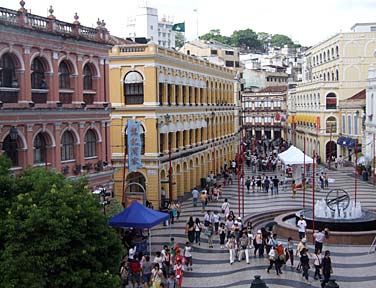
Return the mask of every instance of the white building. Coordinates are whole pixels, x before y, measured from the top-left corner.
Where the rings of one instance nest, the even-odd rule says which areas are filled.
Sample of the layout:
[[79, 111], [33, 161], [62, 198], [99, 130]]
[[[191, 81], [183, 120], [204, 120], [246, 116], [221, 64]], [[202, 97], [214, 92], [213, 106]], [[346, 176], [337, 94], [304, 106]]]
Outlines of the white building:
[[137, 6], [137, 11], [135, 16], [129, 17], [127, 18], [126, 31], [126, 38], [133, 38], [144, 37], [151, 40], [155, 43], [166, 48], [175, 48], [175, 38], [176, 32], [172, 30], [173, 23], [173, 19], [164, 17], [158, 20], [158, 11], [156, 8], [146, 7], [145, 5]]
[[368, 73], [368, 86], [366, 90], [366, 102], [365, 137], [366, 143], [364, 151], [363, 151], [366, 156], [373, 161], [372, 165], [375, 169], [375, 165], [376, 147], [375, 148], [376, 123], [376, 72], [373, 64], [371, 64]]

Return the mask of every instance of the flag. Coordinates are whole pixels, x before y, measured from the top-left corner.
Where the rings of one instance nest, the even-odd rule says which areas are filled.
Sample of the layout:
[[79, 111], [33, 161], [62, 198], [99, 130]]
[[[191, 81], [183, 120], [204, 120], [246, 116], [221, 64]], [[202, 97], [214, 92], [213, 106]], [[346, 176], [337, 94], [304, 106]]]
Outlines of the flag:
[[177, 23], [172, 26], [172, 31], [183, 32], [185, 32], [185, 22], [181, 22], [183, 23]]

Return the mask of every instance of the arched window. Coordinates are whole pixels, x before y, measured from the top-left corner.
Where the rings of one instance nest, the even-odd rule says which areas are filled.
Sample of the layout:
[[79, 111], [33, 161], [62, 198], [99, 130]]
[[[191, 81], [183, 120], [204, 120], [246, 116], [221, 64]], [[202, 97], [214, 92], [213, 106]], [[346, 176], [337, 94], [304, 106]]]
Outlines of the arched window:
[[15, 64], [10, 53], [6, 53], [1, 57], [0, 62], [0, 87], [12, 87], [15, 85], [12, 85], [14, 80], [16, 80], [15, 73]]
[[331, 73], [327, 72], [327, 81], [330, 81], [330, 74]]
[[96, 143], [97, 141], [95, 133], [91, 130], [92, 129], [88, 130], [85, 136], [84, 152], [84, 156], [87, 157], [93, 157], [97, 155], [96, 152]]
[[5, 156], [7, 156], [11, 161], [13, 167], [16, 166], [18, 166], [18, 146], [17, 141], [16, 139], [12, 139], [11, 135], [8, 135], [4, 140], [2, 144], [2, 149], [4, 152]]
[[37, 134], [34, 140], [34, 145], [33, 143], [34, 151], [34, 164], [45, 163], [46, 157], [46, 142], [44, 137], [41, 132], [40, 134]]
[[62, 135], [61, 144], [61, 160], [63, 161], [70, 160], [74, 159], [74, 138], [71, 132], [67, 131]]
[[93, 90], [93, 72], [89, 65], [85, 65], [84, 69], [83, 70], [83, 89], [86, 90]]
[[332, 117], [328, 117], [326, 121], [326, 133], [337, 133], [337, 122], [335, 117], [331, 116]]
[[336, 73], [336, 81], [339, 81], [339, 73], [337, 68]]
[[329, 93], [326, 97], [326, 109], [336, 109], [336, 103], [337, 105], [336, 98], [336, 94], [334, 93]]
[[331, 51], [332, 59], [335, 57], [334, 52], [334, 48], [332, 47]]
[[141, 74], [133, 71], [134, 72], [130, 72], [125, 76], [124, 83], [124, 88], [125, 104], [143, 104], [144, 102], [144, 93], [143, 78]]
[[69, 89], [70, 87], [70, 73], [68, 65], [65, 61], [64, 61], [60, 63], [59, 68], [59, 88], [62, 89]]
[[336, 46], [336, 56], [339, 57], [339, 48], [340, 47]]
[[43, 64], [40, 58], [38, 57], [34, 59], [31, 66], [31, 83], [32, 89], [47, 89], [47, 87], [46, 83], [44, 79], [44, 69]]

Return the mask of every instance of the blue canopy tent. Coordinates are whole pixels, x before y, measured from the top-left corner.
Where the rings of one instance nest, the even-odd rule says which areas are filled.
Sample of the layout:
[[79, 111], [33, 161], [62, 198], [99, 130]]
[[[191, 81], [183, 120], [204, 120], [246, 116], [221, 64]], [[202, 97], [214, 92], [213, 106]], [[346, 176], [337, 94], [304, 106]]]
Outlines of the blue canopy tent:
[[150, 254], [151, 252], [151, 228], [169, 219], [171, 215], [153, 210], [144, 206], [137, 201], [134, 201], [131, 205], [118, 214], [109, 219], [109, 225], [113, 227], [122, 227], [145, 228], [149, 228], [149, 234]]

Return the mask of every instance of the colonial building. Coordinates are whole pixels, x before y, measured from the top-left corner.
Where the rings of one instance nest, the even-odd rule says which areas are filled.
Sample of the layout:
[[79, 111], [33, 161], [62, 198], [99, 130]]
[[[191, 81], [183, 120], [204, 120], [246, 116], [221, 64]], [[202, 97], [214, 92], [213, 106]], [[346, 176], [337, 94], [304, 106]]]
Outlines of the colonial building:
[[375, 69], [374, 64], [371, 64], [369, 68], [368, 75], [368, 85], [366, 91], [366, 108], [364, 117], [365, 123], [365, 141], [366, 145], [364, 145], [363, 153], [371, 162], [372, 169], [373, 173], [374, 180], [376, 175], [376, 141], [375, 143], [376, 135], [376, 73]]
[[[112, 147], [112, 160], [115, 167], [115, 187], [116, 197], [126, 202], [133, 198], [152, 201], [155, 207], [161, 198], [161, 187], [166, 191], [166, 198], [176, 199], [196, 186], [201, 184], [201, 179], [206, 177], [211, 172], [218, 173], [225, 160], [235, 159], [236, 139], [235, 123], [239, 120], [235, 118], [234, 81], [235, 71], [220, 66], [158, 46], [151, 42], [145, 45], [138, 44], [114, 46], [110, 53], [110, 80], [111, 101], [114, 108], [111, 125]], [[137, 171], [129, 172], [126, 144], [129, 133], [126, 126], [131, 118], [141, 123], [141, 149], [142, 165]]]
[[[341, 132], [340, 126], [342, 113], [339, 107], [339, 102], [356, 94], [367, 86], [367, 73], [369, 65], [374, 61], [373, 55], [376, 48], [376, 33], [373, 28], [374, 24], [357, 24], [352, 27], [352, 31], [339, 33], [312, 47], [306, 51], [303, 75], [303, 82], [293, 89], [289, 90], [288, 101], [289, 121], [289, 128], [290, 140], [301, 149], [306, 142], [306, 150], [308, 154], [318, 153], [323, 161], [340, 155], [336, 144]], [[358, 117], [358, 128], [361, 124]], [[357, 141], [361, 145], [361, 137]]]
[[244, 91], [242, 94], [243, 120], [244, 118], [243, 124], [247, 132], [247, 137], [254, 137], [259, 140], [266, 138], [271, 139], [282, 138], [286, 139], [285, 123], [287, 90], [287, 85], [283, 86], [270, 86], [257, 92], [250, 92]]
[[52, 7], [47, 18], [31, 14], [24, 8], [25, 2], [21, 1], [21, 8], [17, 11], [0, 7], [0, 136], [1, 152], [10, 158], [12, 165], [12, 170], [16, 174], [28, 166], [51, 168], [68, 176], [75, 176], [87, 174], [93, 187], [99, 185], [111, 188], [112, 170], [110, 166], [109, 122], [110, 118], [108, 84], [108, 63], [107, 59], [109, 34], [104, 23], [98, 20], [96, 28], [85, 27], [81, 25], [76, 14], [72, 24], [55, 19]]

